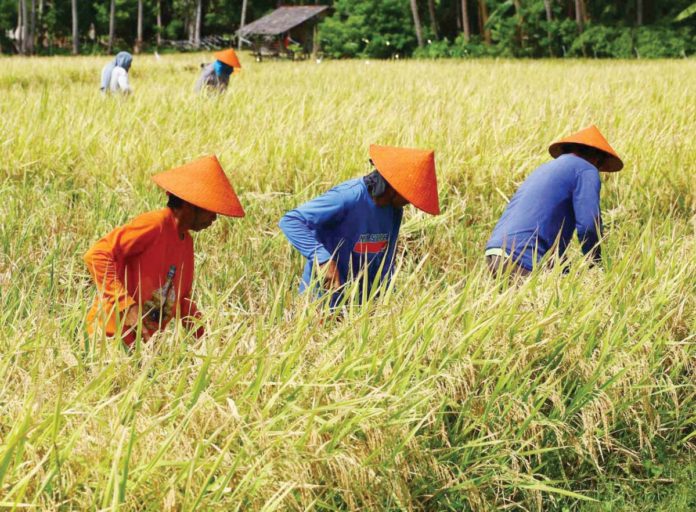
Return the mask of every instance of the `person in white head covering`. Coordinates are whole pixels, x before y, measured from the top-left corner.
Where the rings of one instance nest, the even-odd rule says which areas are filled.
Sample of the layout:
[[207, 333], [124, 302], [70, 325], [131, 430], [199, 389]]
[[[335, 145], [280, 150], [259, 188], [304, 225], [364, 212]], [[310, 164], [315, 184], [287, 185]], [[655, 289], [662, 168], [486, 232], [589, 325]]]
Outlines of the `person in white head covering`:
[[128, 93], [132, 93], [132, 88], [129, 83], [128, 74], [133, 59], [132, 55], [128, 52], [123, 51], [118, 53], [113, 61], [105, 66], [102, 71], [101, 80], [101, 85], [100, 89], [102, 93], [112, 92], [113, 93], [117, 92]]

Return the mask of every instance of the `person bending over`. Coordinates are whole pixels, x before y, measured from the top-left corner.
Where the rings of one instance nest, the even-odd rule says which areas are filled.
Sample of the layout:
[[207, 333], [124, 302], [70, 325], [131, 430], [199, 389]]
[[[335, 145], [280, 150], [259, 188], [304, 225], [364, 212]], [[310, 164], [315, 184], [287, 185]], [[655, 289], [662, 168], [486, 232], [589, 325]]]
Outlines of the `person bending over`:
[[209, 156], [151, 177], [154, 181], [168, 193], [168, 202], [165, 208], [140, 215], [124, 226], [118, 227], [95, 243], [83, 257], [97, 289], [97, 295], [87, 318], [89, 335], [101, 330], [109, 337], [120, 337], [129, 348], [135, 340], [139, 329], [145, 342], [156, 332], [164, 328], [173, 317], [180, 317], [185, 327], [195, 329], [194, 335], [199, 338], [204, 332], [198, 321], [201, 315], [191, 296], [194, 268], [194, 250], [191, 232], [201, 231], [212, 225], [218, 214], [234, 217], [244, 217], [244, 211], [217, 158]]
[[541, 165], [530, 174], [516, 192], [508, 204], [485, 247], [486, 263], [493, 274], [504, 272], [520, 276], [527, 276], [549, 251], [554, 251], [555, 259], [561, 260], [576, 231], [583, 251], [595, 265], [601, 262], [600, 240], [602, 236], [602, 227], [600, 209], [600, 172], [615, 172], [623, 169], [623, 162], [596, 127], [591, 126], [550, 145], [549, 151], [554, 160]]
[[214, 53], [216, 59], [214, 62], [203, 67], [201, 74], [195, 86], [195, 91], [200, 92], [204, 90], [219, 92], [224, 92], [228, 88], [230, 76], [237, 70], [241, 69], [241, 64], [234, 50], [230, 49]]
[[313, 274], [319, 271], [323, 276], [323, 289], [332, 292], [330, 302], [333, 308], [341, 299], [344, 285], [356, 279], [360, 281], [360, 299], [365, 291], [369, 295], [371, 287], [391, 278], [394, 264], [394, 255], [404, 208], [409, 203], [427, 213], [435, 215], [440, 213], [433, 151], [374, 145], [370, 147], [370, 160], [375, 170], [366, 176], [341, 183], [322, 195], [286, 213], [280, 221], [279, 226], [292, 245], [307, 259], [300, 285], [300, 293], [309, 287]]
[[133, 59], [132, 55], [128, 52], [123, 51], [117, 54], [114, 61], [104, 66], [101, 77], [101, 85], [100, 89], [102, 93], [119, 93], [128, 94], [132, 92], [132, 88], [130, 85], [128, 75]]

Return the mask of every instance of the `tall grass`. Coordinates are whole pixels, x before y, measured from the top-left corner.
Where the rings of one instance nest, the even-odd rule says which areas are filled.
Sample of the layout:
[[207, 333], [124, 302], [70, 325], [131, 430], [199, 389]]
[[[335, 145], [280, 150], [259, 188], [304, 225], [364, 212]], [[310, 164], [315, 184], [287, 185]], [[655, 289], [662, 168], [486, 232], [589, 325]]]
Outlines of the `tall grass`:
[[[696, 217], [696, 66], [693, 61], [621, 62], [400, 62], [246, 63], [224, 97], [196, 97], [192, 92], [198, 65], [207, 55], [136, 57], [131, 75], [136, 94], [125, 99], [103, 98], [96, 91], [103, 58], [2, 59], [0, 80], [0, 506], [49, 509], [198, 510], [487, 510], [504, 507], [537, 510], [689, 509], [694, 506], [695, 447]], [[247, 210], [245, 219], [223, 219], [196, 237], [196, 300], [206, 314], [207, 335], [198, 342], [174, 326], [130, 356], [113, 340], [85, 337], [84, 318], [94, 292], [80, 255], [101, 235], [139, 213], [165, 204], [163, 194], [148, 179], [152, 174], [208, 153], [218, 154]], [[295, 292], [302, 262], [275, 226], [284, 211], [343, 180], [366, 173], [369, 143], [435, 148], [443, 216], [429, 217], [407, 208], [393, 287], [362, 308], [349, 307], [341, 318], [330, 318]], [[548, 159], [549, 141], [595, 122], [625, 159], [626, 170], [603, 178], [602, 204], [607, 228], [604, 270], [588, 268], [574, 250], [570, 274], [539, 272], [516, 288], [494, 282], [486, 272], [481, 250], [507, 199], [533, 167]]]

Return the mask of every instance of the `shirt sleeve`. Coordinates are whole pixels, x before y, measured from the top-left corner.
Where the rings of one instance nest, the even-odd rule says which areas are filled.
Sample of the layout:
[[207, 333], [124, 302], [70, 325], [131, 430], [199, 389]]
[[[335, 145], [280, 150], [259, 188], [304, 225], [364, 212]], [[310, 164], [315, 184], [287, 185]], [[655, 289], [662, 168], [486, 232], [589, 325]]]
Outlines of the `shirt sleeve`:
[[601, 235], [600, 193], [601, 183], [598, 172], [594, 170], [585, 170], [578, 172], [575, 190], [573, 196], [573, 206], [575, 215], [577, 236], [582, 246], [583, 253], [586, 254], [595, 249], [595, 260], [599, 253], [598, 246]]
[[116, 305], [118, 310], [122, 311], [138, 302], [128, 294], [127, 289], [119, 276], [124, 275], [126, 260], [141, 253], [159, 236], [161, 229], [159, 223], [154, 221], [151, 217], [144, 215], [135, 219], [128, 224], [115, 229], [90, 248], [84, 256], [84, 260], [100, 294], [102, 300], [111, 306]]
[[195, 92], [201, 92], [205, 88], [214, 83], [215, 79], [215, 74], [213, 65], [209, 64], [203, 68], [194, 88]]
[[334, 189], [288, 212], [279, 222], [279, 227], [294, 247], [305, 257], [312, 260], [316, 258], [320, 265], [330, 260], [332, 255], [318, 239], [317, 234], [317, 229], [339, 222], [345, 215], [345, 210], [350, 199], [346, 192]]

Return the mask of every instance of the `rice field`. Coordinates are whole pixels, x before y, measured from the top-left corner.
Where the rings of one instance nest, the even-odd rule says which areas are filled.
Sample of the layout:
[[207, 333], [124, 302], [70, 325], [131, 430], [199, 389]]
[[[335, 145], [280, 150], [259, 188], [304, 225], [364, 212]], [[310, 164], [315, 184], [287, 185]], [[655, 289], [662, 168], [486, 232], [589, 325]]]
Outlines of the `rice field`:
[[[243, 55], [244, 68], [224, 96], [195, 96], [192, 90], [200, 65], [210, 54], [136, 56], [131, 73], [134, 96], [104, 99], [97, 91], [103, 58], [0, 58], [0, 508], [55, 510], [583, 510], [694, 510], [696, 506], [696, 136], [696, 61], [393, 61], [256, 62]], [[207, 335], [198, 341], [173, 324], [132, 355], [113, 340], [85, 336], [85, 317], [95, 293], [81, 256], [101, 236], [139, 213], [164, 206], [165, 196], [149, 179], [150, 175], [212, 152], [220, 158], [247, 212], [245, 219], [222, 219], [196, 237], [195, 299], [204, 312]], [[430, 217], [407, 206], [394, 284], [377, 299], [333, 317], [295, 292], [303, 263], [276, 226], [284, 212], [341, 181], [367, 173], [369, 143], [435, 148], [442, 216]], [[603, 269], [589, 268], [574, 247], [570, 274], [538, 272], [516, 287], [489, 278], [482, 254], [488, 236], [514, 190], [535, 167], [548, 159], [548, 143], [594, 122], [627, 163], [623, 172], [603, 176], [602, 205], [606, 234]]]

